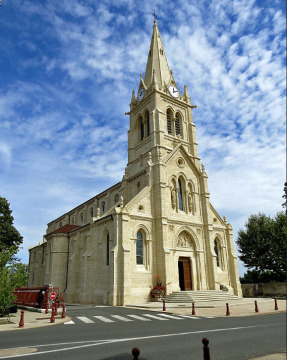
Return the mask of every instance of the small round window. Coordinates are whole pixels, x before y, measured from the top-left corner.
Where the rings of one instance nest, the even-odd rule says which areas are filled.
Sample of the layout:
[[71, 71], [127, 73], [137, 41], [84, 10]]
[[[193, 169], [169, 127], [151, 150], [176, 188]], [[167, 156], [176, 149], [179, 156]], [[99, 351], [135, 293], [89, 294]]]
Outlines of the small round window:
[[184, 167], [185, 163], [184, 159], [180, 157], [180, 158], [177, 159], [177, 163], [179, 167]]

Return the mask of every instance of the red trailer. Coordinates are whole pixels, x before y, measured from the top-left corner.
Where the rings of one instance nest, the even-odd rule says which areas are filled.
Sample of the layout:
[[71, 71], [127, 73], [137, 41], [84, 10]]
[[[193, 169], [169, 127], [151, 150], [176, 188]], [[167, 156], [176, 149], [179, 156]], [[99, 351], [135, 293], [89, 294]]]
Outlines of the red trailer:
[[[59, 291], [59, 288], [51, 285], [47, 285], [40, 287], [28, 287], [16, 288], [13, 293], [17, 299], [13, 302], [17, 305], [29, 306], [37, 308], [47, 308], [45, 307], [51, 308], [53, 303], [62, 303], [62, 295]], [[50, 297], [51, 293], [52, 295], [54, 296]]]

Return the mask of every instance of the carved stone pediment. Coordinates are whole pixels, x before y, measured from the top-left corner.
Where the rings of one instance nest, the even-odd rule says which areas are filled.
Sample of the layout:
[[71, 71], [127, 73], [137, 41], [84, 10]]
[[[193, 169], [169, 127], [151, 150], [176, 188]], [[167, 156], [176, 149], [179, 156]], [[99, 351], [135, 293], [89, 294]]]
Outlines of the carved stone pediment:
[[190, 235], [186, 232], [184, 231], [180, 233], [178, 237], [175, 241], [175, 247], [190, 248], [194, 249], [194, 244], [192, 239]]

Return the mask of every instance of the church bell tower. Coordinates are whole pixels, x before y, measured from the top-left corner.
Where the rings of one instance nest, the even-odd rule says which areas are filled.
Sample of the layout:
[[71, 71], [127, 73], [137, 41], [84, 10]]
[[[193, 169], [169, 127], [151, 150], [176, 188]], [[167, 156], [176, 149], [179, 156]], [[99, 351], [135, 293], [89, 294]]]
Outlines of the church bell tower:
[[192, 158], [196, 167], [199, 169], [200, 165], [198, 155], [195, 126], [193, 120], [192, 109], [197, 106], [191, 105], [191, 101], [186, 85], [182, 95], [175, 81], [172, 70], [170, 70], [157, 24], [155, 19], [144, 79], [141, 73], [137, 95], [133, 90], [130, 106], [130, 128], [128, 134], [128, 164], [126, 170], [128, 177], [135, 175], [139, 170], [140, 164], [146, 163], [150, 152], [153, 159], [160, 153], [163, 158], [169, 153], [179, 144], [183, 145], [187, 152]]

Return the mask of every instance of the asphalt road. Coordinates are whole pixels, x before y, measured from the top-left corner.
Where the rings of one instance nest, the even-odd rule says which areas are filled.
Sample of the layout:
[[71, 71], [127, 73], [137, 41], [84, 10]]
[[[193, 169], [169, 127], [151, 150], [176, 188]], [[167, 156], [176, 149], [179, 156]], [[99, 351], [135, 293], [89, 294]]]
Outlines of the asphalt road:
[[286, 350], [286, 313], [252, 317], [191, 318], [175, 316], [174, 318], [164, 316], [162, 312], [152, 312], [141, 310], [111, 307], [67, 306], [67, 314], [72, 317], [72, 323], [13, 332], [2, 332], [0, 339], [0, 349], [24, 347], [31, 347], [38, 350], [26, 355], [15, 355], [11, 358], [54, 360], [62, 359], [125, 360], [132, 359], [131, 349], [136, 346], [141, 350], [140, 359], [145, 360], [165, 360], [170, 359], [203, 360], [202, 338], [206, 336], [209, 340], [211, 360], [242, 360], [265, 355]]

